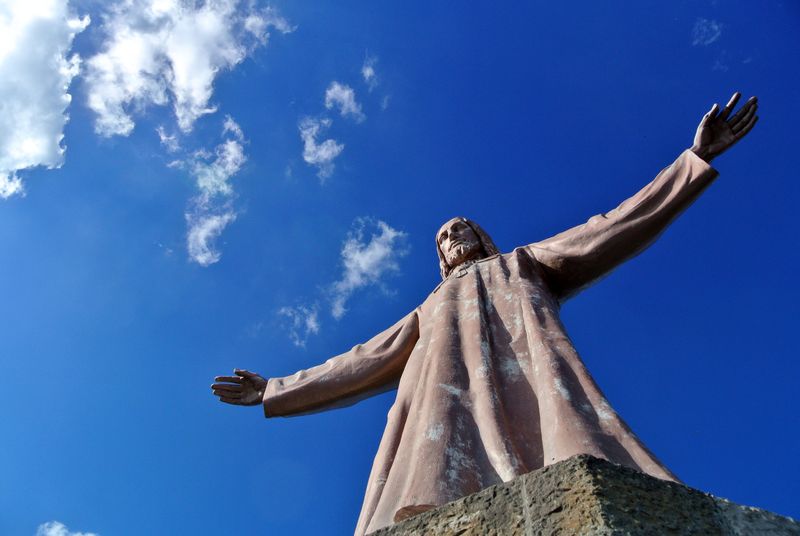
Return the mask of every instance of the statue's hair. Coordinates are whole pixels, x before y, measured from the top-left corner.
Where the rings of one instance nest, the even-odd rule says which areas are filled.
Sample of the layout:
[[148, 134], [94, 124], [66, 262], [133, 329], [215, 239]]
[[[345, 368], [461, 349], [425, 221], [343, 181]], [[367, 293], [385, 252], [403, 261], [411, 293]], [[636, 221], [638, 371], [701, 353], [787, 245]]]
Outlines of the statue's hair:
[[[471, 228], [478, 238], [484, 253], [484, 258], [498, 254], [499, 250], [491, 238], [478, 224], [473, 221], [463, 217], [452, 218], [456, 219], [466, 224]], [[435, 238], [440, 268], [440, 274], [443, 280], [446, 279], [449, 274], [454, 267], [449, 266], [441, 249], [438, 242], [438, 232]]]

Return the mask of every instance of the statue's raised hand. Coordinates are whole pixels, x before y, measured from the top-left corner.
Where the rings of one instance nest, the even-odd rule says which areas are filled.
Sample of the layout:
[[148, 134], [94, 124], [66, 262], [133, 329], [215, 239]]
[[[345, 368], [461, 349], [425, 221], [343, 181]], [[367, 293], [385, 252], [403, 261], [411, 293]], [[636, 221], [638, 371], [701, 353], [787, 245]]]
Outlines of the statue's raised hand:
[[756, 115], [758, 105], [756, 96], [751, 97], [733, 117], [729, 117], [740, 97], [740, 93], [736, 92], [723, 110], [719, 113], [719, 106], [715, 103], [710, 110], [703, 118], [697, 130], [691, 150], [701, 158], [709, 163], [745, 136], [753, 127], [758, 119]]
[[238, 369], [234, 369], [235, 376], [219, 376], [215, 377], [215, 383], [211, 386], [214, 395], [218, 396], [221, 401], [229, 404], [250, 406], [261, 404], [264, 392], [267, 385], [267, 380], [255, 373], [246, 370]]

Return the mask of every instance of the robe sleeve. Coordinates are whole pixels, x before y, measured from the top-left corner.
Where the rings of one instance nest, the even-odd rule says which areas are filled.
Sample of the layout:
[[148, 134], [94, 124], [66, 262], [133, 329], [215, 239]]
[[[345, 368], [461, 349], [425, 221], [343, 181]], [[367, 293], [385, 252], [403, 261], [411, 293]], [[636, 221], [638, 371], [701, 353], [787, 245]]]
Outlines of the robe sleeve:
[[262, 399], [265, 417], [297, 415], [348, 406], [370, 396], [395, 388], [407, 361], [419, 337], [419, 325], [418, 310], [415, 310], [394, 325], [363, 344], [356, 345], [350, 351], [334, 357], [322, 364], [286, 377], [269, 379]]
[[592, 217], [585, 223], [570, 229], [548, 239], [527, 246], [528, 253], [538, 261], [553, 292], [563, 301], [612, 271], [616, 266], [640, 253], [657, 238], [676, 217], [691, 204], [716, 177], [718, 173], [690, 150], [685, 150], [673, 164], [662, 170], [654, 180], [633, 196], [609, 212]]

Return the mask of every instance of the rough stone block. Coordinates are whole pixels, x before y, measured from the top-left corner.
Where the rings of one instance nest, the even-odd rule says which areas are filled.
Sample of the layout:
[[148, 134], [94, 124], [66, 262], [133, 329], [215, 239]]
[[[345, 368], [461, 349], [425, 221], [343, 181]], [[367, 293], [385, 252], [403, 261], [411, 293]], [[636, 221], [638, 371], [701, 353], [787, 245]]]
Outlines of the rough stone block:
[[507, 483], [496, 485], [438, 508], [423, 513], [392, 526], [373, 532], [371, 536], [543, 536], [569, 535], [598, 536], [615, 535], [737, 536], [754, 535], [777, 536], [800, 536], [800, 522], [759, 509], [738, 505], [682, 485], [660, 480], [628, 468], [586, 455], [581, 455], [527, 474]]

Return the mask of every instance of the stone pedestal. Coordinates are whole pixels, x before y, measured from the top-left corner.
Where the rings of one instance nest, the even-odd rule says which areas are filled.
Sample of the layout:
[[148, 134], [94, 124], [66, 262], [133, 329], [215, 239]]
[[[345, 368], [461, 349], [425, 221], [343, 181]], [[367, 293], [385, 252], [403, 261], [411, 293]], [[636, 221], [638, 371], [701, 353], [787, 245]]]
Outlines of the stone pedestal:
[[587, 455], [580, 455], [522, 476], [510, 482], [495, 486], [375, 532], [370, 536], [463, 536], [518, 535], [522, 536], [579, 535], [593, 536], [610, 535], [738, 535], [800, 536], [800, 523], [764, 510], [738, 505], [682, 485], [664, 481]]

